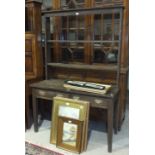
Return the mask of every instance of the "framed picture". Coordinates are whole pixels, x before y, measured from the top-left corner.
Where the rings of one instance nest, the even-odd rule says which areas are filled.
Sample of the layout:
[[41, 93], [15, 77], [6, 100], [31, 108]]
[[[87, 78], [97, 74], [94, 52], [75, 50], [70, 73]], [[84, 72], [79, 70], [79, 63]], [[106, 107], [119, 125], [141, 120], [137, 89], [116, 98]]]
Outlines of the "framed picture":
[[78, 120], [65, 117], [63, 117], [59, 116], [58, 119], [58, 132], [57, 137], [56, 146], [63, 149], [74, 152], [79, 153], [81, 152], [81, 147], [82, 141], [81, 143], [82, 135], [83, 132], [82, 131], [83, 121]]
[[[50, 142], [50, 143], [55, 144], [56, 144], [57, 134], [58, 128], [57, 130], [58, 122], [58, 118], [59, 116], [63, 117], [67, 117], [72, 119], [81, 120], [79, 121], [84, 121], [84, 127], [86, 127], [86, 123], [88, 123], [88, 121], [86, 121], [88, 118], [89, 102], [85, 101], [71, 99], [60, 97], [54, 97], [53, 102], [53, 106], [51, 127]], [[82, 140], [85, 141], [85, 140], [86, 139]], [[83, 130], [85, 130], [84, 128]]]
[[[65, 105], [60, 105], [59, 108], [58, 115], [61, 116], [72, 118], [77, 119], [79, 120], [80, 118], [80, 109], [75, 107], [74, 109], [74, 107], [70, 107], [70, 105], [69, 107], [70, 103], [65, 103], [67, 104]], [[67, 105], [68, 105], [69, 106], [65, 106]]]

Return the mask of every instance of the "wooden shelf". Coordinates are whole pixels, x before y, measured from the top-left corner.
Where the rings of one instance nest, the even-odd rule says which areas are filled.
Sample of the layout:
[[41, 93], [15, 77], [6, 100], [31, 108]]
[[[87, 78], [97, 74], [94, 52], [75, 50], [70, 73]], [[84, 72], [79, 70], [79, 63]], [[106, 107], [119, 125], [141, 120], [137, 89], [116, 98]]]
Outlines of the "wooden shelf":
[[61, 63], [48, 63], [48, 66], [60, 68], [64, 68], [75, 69], [90, 70], [94, 70], [109, 71], [117, 71], [117, 65], [113, 64], [96, 65], [96, 64], [89, 65], [87, 64], [75, 64], [67, 63], [69, 64]]
[[72, 42], [81, 43], [119, 43], [119, 41], [115, 40], [114, 41], [110, 40], [94, 40], [96, 41], [92, 40], [47, 40], [47, 43], [59, 42], [66, 43], [64, 42], [68, 43]]
[[[123, 4], [115, 6], [113, 5], [102, 6], [95, 8], [96, 7], [90, 8], [81, 8], [71, 9], [59, 10], [55, 9], [42, 11], [42, 15], [44, 15], [46, 17], [51, 17], [51, 15], [54, 16], [62, 16], [62, 15], [64, 16], [75, 15], [76, 12], [80, 12], [80, 15], [84, 15], [98, 13], [111, 13], [112, 10], [114, 12], [112, 13], [117, 13], [121, 10], [119, 9], [123, 9], [124, 8]], [[97, 12], [96, 10], [97, 8]]]

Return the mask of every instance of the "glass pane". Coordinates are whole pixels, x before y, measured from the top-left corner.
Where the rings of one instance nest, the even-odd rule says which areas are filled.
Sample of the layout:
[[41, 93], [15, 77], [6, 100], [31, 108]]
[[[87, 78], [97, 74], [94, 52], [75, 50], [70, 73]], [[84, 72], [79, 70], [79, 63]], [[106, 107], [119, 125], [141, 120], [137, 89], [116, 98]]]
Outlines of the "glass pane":
[[93, 60], [94, 63], [116, 63], [118, 58], [118, 50], [119, 46], [118, 45], [120, 44], [116, 43], [114, 43], [110, 42], [112, 43], [106, 42], [108, 43], [94, 43], [94, 47]]
[[84, 62], [84, 49], [77, 47], [75, 49], [75, 46], [70, 46], [69, 48], [69, 46], [65, 48], [62, 48], [62, 62], [68, 63], [71, 62]]
[[76, 1], [69, 0], [71, 1], [68, 2], [68, 6], [70, 9], [78, 7], [77, 6]]
[[67, 63], [72, 60], [72, 53], [69, 48], [62, 48], [62, 62]]
[[103, 17], [103, 40], [112, 40], [112, 14], [104, 14]]
[[84, 3], [84, 0], [76, 0], [78, 4], [79, 3]]
[[60, 39], [63, 40], [67, 40], [67, 30], [62, 30], [61, 37]]
[[63, 40], [84, 40], [85, 35], [85, 31], [84, 28], [85, 30], [84, 23], [85, 25], [84, 20], [84, 16], [72, 16], [66, 17], [68, 16], [65, 16], [61, 17], [62, 21], [61, 20], [60, 35], [60, 39]]
[[110, 5], [116, 3], [117, 3], [122, 0], [95, 0], [95, 3], [99, 5], [103, 5], [101, 6], [106, 5]]
[[47, 62], [54, 62], [54, 50], [51, 44], [48, 44], [47, 49], [48, 50], [47, 55]]
[[83, 62], [84, 58], [84, 50], [82, 49], [73, 49], [74, 53], [73, 51], [73, 61]]
[[75, 107], [74, 109], [74, 107], [66, 106], [67, 104], [67, 102], [65, 103], [66, 105], [60, 105], [59, 107], [58, 116], [68, 117], [69, 118], [76, 119], [80, 119], [80, 109]]
[[50, 32], [53, 33], [54, 31], [54, 18], [52, 17], [50, 17]]
[[59, 5], [61, 5], [61, 9], [70, 9], [77, 8], [84, 7], [84, 0], [61, 0], [61, 4]]
[[97, 40], [101, 40], [101, 15], [95, 15], [94, 18], [94, 39]]
[[65, 0], [61, 0], [61, 4], [59, 5], [61, 5], [61, 9], [67, 9], [68, 8], [67, 5], [67, 1]]
[[78, 33], [78, 40], [84, 40], [84, 34], [85, 34], [83, 30], [79, 30]]
[[114, 19], [114, 40], [119, 40], [119, 33], [120, 29], [119, 31], [120, 27], [120, 15], [119, 14], [115, 14]]
[[43, 21], [42, 28], [42, 33], [46, 33], [46, 39], [49, 40], [54, 40], [55, 39], [54, 34], [55, 36], [54, 25], [54, 18], [52, 17], [45, 17], [47, 18], [42, 17], [42, 23]]
[[84, 28], [84, 24], [85, 20], [84, 21], [84, 16], [78, 16], [78, 22], [79, 28]]
[[61, 2], [60, 1], [61, 5], [62, 6], [67, 5], [67, 0], [60, 0]]
[[62, 28], [67, 28], [67, 18], [68, 17], [64, 16], [62, 18]]
[[95, 0], [95, 5], [98, 6], [105, 6], [118, 5], [123, 4], [123, 0]]
[[96, 63], [104, 63], [105, 61], [105, 53], [101, 50], [103, 49], [94, 49], [94, 58], [93, 62]]
[[106, 3], [110, 3], [116, 1], [114, 0], [102, 0], [103, 4]]
[[107, 53], [106, 57], [106, 61], [109, 63], [116, 63], [117, 62], [118, 54], [118, 50], [114, 49], [113, 49], [108, 53]]
[[113, 49], [118, 50], [119, 48], [119, 43], [114, 43], [113, 48]]
[[44, 10], [48, 10], [52, 9], [52, 1], [50, 0], [42, 0], [42, 5], [41, 9]]
[[76, 17], [74, 16], [70, 16], [69, 19], [69, 28], [75, 28], [76, 26]]
[[77, 141], [77, 137], [78, 127], [76, 124], [68, 123], [64, 123], [63, 128], [63, 133], [62, 142], [65, 144], [70, 145], [75, 147], [77, 144], [76, 145]]
[[95, 0], [95, 4], [96, 6], [100, 6], [100, 7], [104, 5], [104, 7], [106, 3], [110, 1], [111, 0]]
[[95, 2], [102, 2], [102, 0], [95, 0]]
[[118, 55], [118, 51], [119, 45], [120, 44], [116, 43], [112, 42], [114, 43], [104, 43], [103, 46], [104, 51], [106, 55], [106, 62], [111, 63], [116, 63], [117, 61]]
[[71, 40], [76, 40], [76, 31], [72, 30], [71, 29], [68, 33], [68, 38], [66, 39]]

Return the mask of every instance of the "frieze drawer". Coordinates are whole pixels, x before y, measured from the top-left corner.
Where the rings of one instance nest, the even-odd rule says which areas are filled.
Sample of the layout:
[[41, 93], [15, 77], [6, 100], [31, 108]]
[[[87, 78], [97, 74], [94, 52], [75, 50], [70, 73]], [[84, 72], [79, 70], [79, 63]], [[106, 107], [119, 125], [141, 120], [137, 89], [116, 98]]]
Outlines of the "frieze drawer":
[[43, 90], [34, 90], [34, 92], [38, 98], [41, 96], [41, 98], [50, 99], [56, 96], [63, 97], [64, 97], [68, 98], [69, 96], [70, 95], [60, 92], [49, 91]]
[[72, 95], [71, 98], [77, 100], [89, 101], [90, 102], [90, 106], [93, 107], [97, 107], [102, 108], [106, 107], [109, 101], [108, 99], [104, 99], [95, 97], [84, 96], [78, 95]]

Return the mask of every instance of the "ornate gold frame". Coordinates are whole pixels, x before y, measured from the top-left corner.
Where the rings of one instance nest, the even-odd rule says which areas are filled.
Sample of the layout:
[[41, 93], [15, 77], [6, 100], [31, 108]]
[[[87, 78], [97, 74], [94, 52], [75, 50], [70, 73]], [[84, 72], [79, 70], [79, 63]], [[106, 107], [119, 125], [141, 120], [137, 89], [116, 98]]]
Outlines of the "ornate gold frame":
[[58, 122], [58, 118], [59, 106], [66, 106], [74, 108], [79, 109], [80, 113], [79, 115], [79, 119], [77, 120], [84, 121], [85, 121], [84, 125], [84, 127], [86, 127], [86, 123], [88, 123], [88, 121], [86, 121], [88, 119], [89, 103], [90, 102], [78, 100], [65, 98], [61, 97], [54, 97], [53, 100], [53, 106], [52, 117], [51, 128], [50, 139], [50, 143], [55, 144], [56, 144], [57, 134], [58, 128], [57, 130]]
[[[82, 121], [78, 120], [65, 117], [63, 117], [59, 116], [58, 119], [58, 132], [57, 137], [56, 146], [63, 149], [77, 153], [80, 153], [81, 152], [81, 148], [82, 140], [81, 142], [83, 131], [82, 133], [83, 127], [82, 128], [84, 120]], [[68, 138], [66, 139], [68, 140], [64, 140], [65, 135], [66, 133], [65, 129], [65, 125], [68, 125], [70, 130], [70, 131], [71, 132], [67, 131], [67, 135], [68, 137], [74, 137], [72, 141], [71, 139], [72, 138]], [[76, 126], [76, 128], [72, 128], [74, 127]]]

